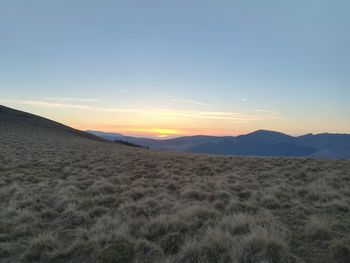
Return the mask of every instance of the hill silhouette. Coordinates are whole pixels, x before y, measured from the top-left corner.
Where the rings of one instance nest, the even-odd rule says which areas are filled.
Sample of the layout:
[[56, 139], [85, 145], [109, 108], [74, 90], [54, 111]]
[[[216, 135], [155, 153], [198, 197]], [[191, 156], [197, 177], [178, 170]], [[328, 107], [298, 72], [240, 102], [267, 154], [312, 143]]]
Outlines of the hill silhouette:
[[17, 110], [0, 105], [0, 129], [6, 129], [10, 132], [11, 131], [20, 130], [24, 131], [24, 129], [28, 131], [35, 130], [35, 134], [40, 130], [53, 133], [52, 134], [58, 133], [61, 134], [76, 136], [93, 140], [102, 141], [106, 141], [106, 140], [98, 136], [72, 128], [63, 124], [50, 120], [46, 118], [25, 112]]
[[122, 139], [129, 142], [146, 146], [154, 149], [198, 153], [247, 156], [262, 156], [307, 157], [339, 159], [350, 159], [350, 134], [334, 134], [326, 133], [314, 135], [310, 134], [295, 137], [280, 132], [265, 130], [258, 130], [248, 134], [236, 136], [207, 136], [203, 135], [179, 137], [177, 138], [157, 140], [158, 139], [140, 138], [125, 136], [121, 134], [111, 134], [102, 132], [88, 131], [105, 139], [114, 140], [122, 138]]

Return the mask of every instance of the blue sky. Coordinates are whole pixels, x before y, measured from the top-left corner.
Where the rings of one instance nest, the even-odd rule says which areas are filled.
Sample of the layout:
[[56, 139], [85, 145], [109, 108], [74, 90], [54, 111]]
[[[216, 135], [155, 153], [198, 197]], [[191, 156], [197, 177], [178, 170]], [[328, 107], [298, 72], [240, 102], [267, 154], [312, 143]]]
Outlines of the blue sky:
[[[205, 134], [238, 134], [261, 128], [277, 130], [293, 134], [301, 134], [309, 132], [350, 132], [350, 1], [190, 1], [140, 1], [93, 1], [89, 0], [79, 1], [33, 1], [3, 0], [0, 4], [0, 103], [9, 106], [46, 116], [81, 129], [101, 129], [137, 135], [164, 136], [200, 133]], [[168, 130], [160, 133], [153, 131]]]

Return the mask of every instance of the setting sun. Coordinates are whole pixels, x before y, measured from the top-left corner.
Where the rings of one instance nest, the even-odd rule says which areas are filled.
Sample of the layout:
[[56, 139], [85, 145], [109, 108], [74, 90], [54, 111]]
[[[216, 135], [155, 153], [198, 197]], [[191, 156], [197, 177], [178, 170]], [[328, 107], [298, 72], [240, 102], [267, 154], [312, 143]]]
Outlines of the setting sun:
[[127, 132], [135, 132], [143, 134], [147, 136], [163, 138], [167, 137], [181, 134], [181, 132], [182, 131], [173, 129], [155, 128], [131, 128], [124, 130]]

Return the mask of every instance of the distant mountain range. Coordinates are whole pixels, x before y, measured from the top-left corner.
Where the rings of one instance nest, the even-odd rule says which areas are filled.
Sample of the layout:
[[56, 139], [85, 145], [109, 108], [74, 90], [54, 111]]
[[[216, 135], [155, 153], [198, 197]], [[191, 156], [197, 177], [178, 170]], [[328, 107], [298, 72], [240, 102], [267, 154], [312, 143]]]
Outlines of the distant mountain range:
[[350, 134], [333, 134], [329, 133], [315, 134], [309, 134], [295, 137], [280, 132], [264, 130], [259, 130], [245, 135], [233, 136], [208, 136], [202, 135], [178, 137], [178, 138], [160, 140], [154, 139], [125, 136], [119, 133], [109, 133], [105, 132], [88, 130], [87, 132], [109, 140], [121, 140], [155, 149], [170, 151], [177, 151], [197, 153], [249, 156], [259, 156], [308, 157], [338, 159], [350, 159]]

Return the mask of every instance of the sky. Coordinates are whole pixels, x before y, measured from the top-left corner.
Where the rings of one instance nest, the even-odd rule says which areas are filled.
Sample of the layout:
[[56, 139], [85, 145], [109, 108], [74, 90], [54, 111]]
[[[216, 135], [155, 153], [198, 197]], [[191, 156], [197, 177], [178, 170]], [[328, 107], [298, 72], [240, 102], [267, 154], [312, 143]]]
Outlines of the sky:
[[264, 1], [230, 0], [127, 0], [123, 1], [95, 0], [0, 0], [0, 104], [43, 116], [83, 130], [87, 129], [118, 132], [129, 135], [161, 138], [197, 134], [220, 135], [239, 135], [261, 129], [275, 130], [294, 135], [325, 132], [350, 133], [350, 0], [268, 0]]

